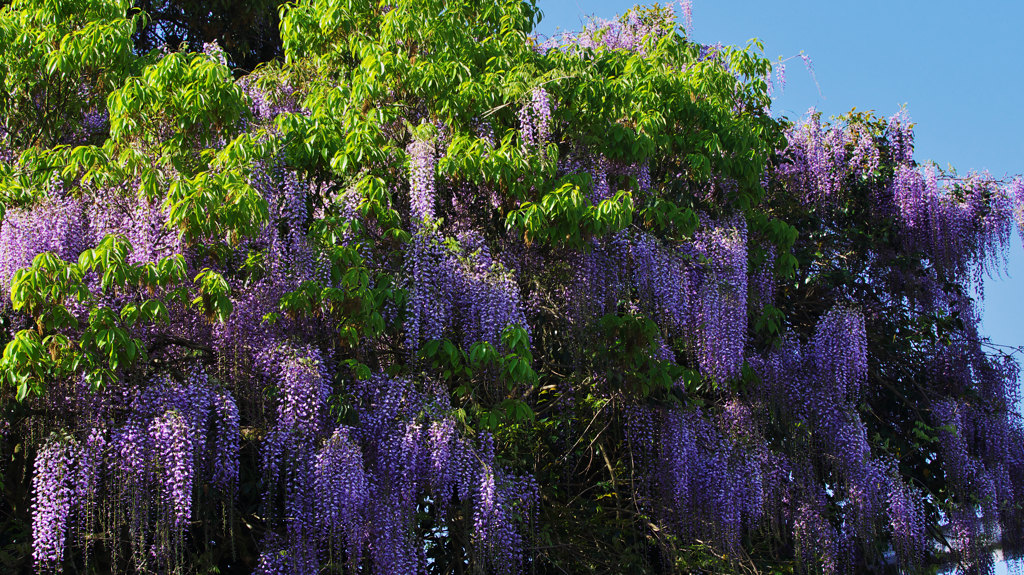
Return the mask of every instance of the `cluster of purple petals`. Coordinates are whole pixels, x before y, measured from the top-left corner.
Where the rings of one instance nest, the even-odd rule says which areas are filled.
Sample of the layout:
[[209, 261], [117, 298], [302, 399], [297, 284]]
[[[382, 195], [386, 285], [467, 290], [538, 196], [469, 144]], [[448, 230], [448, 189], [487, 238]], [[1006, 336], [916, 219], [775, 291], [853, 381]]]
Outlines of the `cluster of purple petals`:
[[[1019, 445], [1008, 449], [1007, 440], [1012, 441], [1021, 437], [1020, 426], [1008, 428], [1005, 420], [980, 411], [971, 405], [953, 400], [942, 400], [934, 403], [932, 409], [933, 425], [938, 431], [947, 482], [958, 500], [955, 507], [947, 511], [960, 563], [984, 572], [992, 572], [992, 559], [987, 550], [992, 543], [999, 540], [996, 526], [1000, 519], [1009, 520], [1005, 523], [1012, 528], [1019, 514], [1011, 511], [1008, 516], [1003, 514], [1014, 506], [1012, 498], [1018, 496], [1024, 482], [1019, 475], [1021, 450]], [[1010, 471], [1018, 473], [1015, 478]]]
[[263, 504], [271, 520], [258, 573], [314, 573], [327, 561], [338, 563], [344, 556], [353, 570], [368, 560], [376, 572], [411, 573], [424, 570], [426, 555], [409, 531], [425, 496], [441, 511], [436, 518], [443, 523], [452, 504], [469, 505], [468, 515], [474, 518], [472, 533], [480, 559], [502, 574], [516, 572], [522, 564], [523, 535], [521, 521], [514, 515], [526, 516], [536, 505], [536, 487], [532, 480], [505, 473], [494, 464], [494, 445], [486, 436], [477, 443], [461, 437], [442, 389], [419, 390], [412, 380], [376, 374], [367, 379], [349, 382], [358, 426], [306, 428], [302, 436], [284, 431], [297, 428], [294, 423], [283, 424], [282, 414], [264, 449], [277, 454], [264, 460], [265, 474], [273, 490], [282, 494], [283, 508], [270, 496]]
[[405, 261], [407, 275], [410, 279], [408, 313], [408, 318], [405, 324], [407, 345], [412, 349], [417, 349], [421, 341], [440, 339], [453, 326], [456, 300], [459, 287], [457, 280], [460, 274], [460, 263], [434, 235], [421, 233], [414, 236], [407, 249]]
[[519, 522], [514, 516], [517, 512], [528, 518], [531, 509], [535, 506], [539, 491], [532, 478], [515, 478], [484, 464], [478, 471], [479, 483], [475, 491], [473, 517], [475, 541], [485, 556], [486, 561], [497, 573], [506, 574], [515, 573], [523, 561], [524, 538]]
[[326, 421], [326, 409], [327, 399], [330, 394], [329, 376], [319, 350], [310, 345], [302, 349], [295, 350], [294, 355], [283, 352], [284, 357], [277, 363], [279, 371], [279, 400], [277, 414], [277, 427], [302, 436], [311, 436], [321, 429]]
[[[609, 312], [621, 294], [620, 287], [627, 285], [635, 291], [638, 310], [654, 319], [672, 336], [685, 337], [693, 341], [702, 371], [706, 376], [724, 380], [737, 376], [743, 363], [743, 349], [746, 341], [748, 284], [747, 237], [745, 220], [739, 219], [720, 224], [713, 222], [695, 235], [693, 243], [680, 246], [664, 245], [652, 235], [642, 232], [621, 233], [608, 240], [592, 242], [593, 248], [580, 255], [580, 263], [576, 266], [574, 288], [581, 296], [570, 300], [569, 320], [584, 322]], [[587, 305], [575, 304], [574, 300], [585, 300]]]
[[909, 165], [913, 164], [914, 140], [913, 125], [906, 110], [903, 109], [889, 119], [885, 136], [888, 143], [890, 156], [893, 162], [897, 164]]
[[274, 532], [270, 531], [264, 539], [262, 546], [263, 550], [253, 574], [258, 575], [296, 575], [296, 571], [287, 550]]
[[[298, 174], [281, 166], [277, 166], [279, 186], [277, 212], [288, 224], [287, 236], [276, 241], [271, 254], [283, 263], [287, 261], [287, 271], [296, 283], [317, 279], [324, 280], [324, 270], [319, 266], [306, 234], [308, 217], [307, 198], [308, 189], [299, 180]], [[284, 253], [280, 253], [283, 248]]]
[[917, 572], [923, 566], [924, 554], [928, 544], [925, 528], [926, 520], [922, 495], [918, 490], [906, 484], [895, 473], [890, 476], [890, 488], [887, 494], [889, 525], [893, 539], [893, 547], [901, 568], [905, 572]]
[[1000, 495], [1000, 525], [1004, 552], [1019, 557], [1024, 553], [1024, 512], [1019, 505], [1013, 505], [1024, 497], [1024, 427], [1018, 425], [1007, 430], [1004, 446], [1006, 451], [1004, 460], [998, 470], [996, 487]]
[[893, 196], [903, 228], [902, 234], [907, 250], [923, 252], [948, 278], [969, 279], [972, 271], [979, 272], [984, 269], [997, 272], [1002, 266], [999, 258], [1008, 246], [1012, 223], [1013, 200], [1010, 193], [1004, 190], [986, 174], [971, 174], [963, 178], [942, 181], [932, 167], [921, 172], [907, 165], [899, 166], [893, 181]]
[[861, 385], [866, 380], [868, 372], [867, 341], [865, 319], [859, 311], [844, 307], [835, 307], [819, 319], [811, 345], [812, 352], [819, 376], [828, 382], [840, 396], [845, 395], [856, 398]]
[[929, 198], [925, 186], [926, 182], [919, 172], [907, 165], [901, 165], [896, 168], [892, 184], [894, 201], [898, 208], [903, 226], [903, 239], [910, 247], [927, 246], [929, 239], [928, 229], [929, 225], [928, 217], [929, 211], [928, 202]]
[[434, 146], [433, 142], [417, 139], [410, 144], [408, 149], [409, 159], [410, 201], [411, 218], [415, 226], [435, 220], [435, 176], [434, 172], [436, 161]]
[[612, 198], [612, 192], [609, 181], [609, 161], [603, 156], [596, 156], [589, 159], [589, 170], [591, 177], [591, 186], [590, 201], [597, 206], [601, 201]]
[[301, 109], [300, 95], [290, 84], [284, 84], [271, 87], [267, 86], [261, 86], [247, 77], [240, 80], [239, 85], [250, 99], [252, 112], [256, 119], [265, 122], [272, 122], [278, 115], [286, 113], [298, 113]]
[[763, 263], [751, 271], [749, 279], [751, 300], [760, 312], [765, 306], [774, 305], [777, 285], [776, 284], [775, 270], [776, 250], [775, 246], [767, 246]]
[[[523, 140], [530, 149], [544, 146], [551, 139], [551, 118], [552, 108], [548, 93], [541, 86], [531, 90], [529, 101], [520, 111], [518, 115]], [[493, 133], [490, 138], [493, 142]]]
[[699, 288], [695, 305], [695, 326], [698, 343], [698, 357], [701, 369], [704, 374], [719, 381], [725, 381], [738, 375], [743, 363], [743, 352], [746, 341], [747, 323], [748, 268], [747, 255], [747, 233], [745, 219], [739, 218], [718, 224], [712, 223], [695, 235], [694, 245], [698, 253], [708, 261], [708, 267]]
[[55, 181], [45, 196], [34, 205], [9, 210], [0, 224], [0, 286], [8, 289], [14, 272], [31, 264], [34, 257], [44, 252], [52, 252], [66, 261], [76, 261], [81, 252], [94, 246], [109, 234], [122, 235], [133, 247], [128, 260], [133, 263], [148, 263], [182, 252], [183, 246], [178, 233], [166, 227], [167, 211], [158, 201], [152, 202], [139, 195], [134, 186], [98, 188], [78, 197], [65, 192], [62, 183]]
[[[327, 401], [330, 394], [330, 374], [318, 348], [310, 346], [297, 347], [278, 341], [274, 349], [265, 351], [259, 362], [263, 378], [277, 386], [276, 417], [262, 447], [263, 474], [268, 486], [263, 498], [264, 513], [271, 519], [271, 527], [284, 529], [283, 545], [287, 548], [288, 561], [294, 573], [314, 573], [318, 564], [317, 517], [315, 446], [327, 427]], [[283, 509], [278, 507], [277, 500], [283, 500]]]
[[80, 252], [91, 247], [88, 221], [82, 201], [64, 192], [60, 183], [55, 183], [52, 191], [35, 206], [11, 209], [7, 211], [0, 225], [0, 288], [9, 292], [10, 283], [16, 271], [30, 265], [36, 256], [45, 252], [52, 252], [66, 261], [76, 261]]
[[150, 263], [182, 252], [184, 247], [178, 232], [167, 227], [167, 208], [163, 207], [160, 201], [147, 199], [139, 194], [136, 186], [100, 188], [92, 194], [92, 200], [87, 207], [87, 211], [91, 234], [90, 241], [96, 244], [108, 235], [114, 234], [123, 236], [132, 246], [133, 250], [129, 259], [133, 263]]
[[531, 90], [531, 107], [538, 144], [542, 144], [548, 142], [551, 137], [551, 115], [553, 107], [548, 95], [547, 91], [539, 87]]
[[476, 137], [484, 141], [490, 149], [497, 147], [498, 141], [494, 130], [494, 126], [488, 121], [477, 118], [476, 117], [473, 121], [473, 131]]
[[[656, 412], [644, 406], [628, 405], [624, 407], [624, 425], [625, 435], [638, 468], [642, 470], [653, 468], [657, 459], [660, 428]], [[639, 477], [645, 491], [650, 491], [649, 481], [651, 473], [644, 473]]]
[[[573, 174], [590, 176], [591, 186], [588, 197], [595, 206], [602, 200], [611, 198], [616, 190], [628, 191], [634, 179], [641, 194], [648, 192], [653, 188], [649, 161], [627, 163], [610, 159], [602, 154], [582, 147], [570, 149], [568, 154], [559, 157], [556, 174], [560, 176]], [[621, 184], [628, 181], [626, 185]]]
[[[292, 324], [286, 320], [273, 327], [263, 321], [267, 314], [279, 312], [278, 303], [285, 294], [298, 288], [304, 281], [318, 281], [323, 285], [331, 285], [329, 278], [329, 262], [316, 253], [306, 234], [308, 211], [306, 200], [308, 187], [303, 185], [293, 171], [286, 169], [281, 158], [270, 161], [260, 161], [250, 175], [250, 184], [268, 203], [269, 221], [256, 236], [242, 241], [240, 247], [248, 255], [259, 255], [263, 263], [261, 272], [243, 281], [230, 280], [233, 311], [225, 322], [202, 328], [210, 330], [222, 369], [220, 376], [233, 382], [241, 399], [256, 411], [244, 414], [262, 424], [265, 415], [261, 401], [246, 401], [262, 394], [251, 382], [268, 378], [276, 380], [279, 375], [278, 360], [288, 359], [281, 345], [283, 334]], [[240, 365], [253, 365], [254, 369], [240, 369]]]
[[293, 575], [295, 572], [292, 567], [292, 563], [286, 552], [278, 550], [269, 550], [261, 553], [257, 566], [254, 572], [255, 575]]
[[[803, 122], [787, 133], [788, 146], [785, 153], [788, 160], [777, 167], [777, 177], [788, 183], [787, 192], [798, 194], [806, 204], [829, 204], [837, 198], [850, 166], [846, 148], [849, 136], [844, 128], [838, 125], [825, 128], [820, 123], [819, 115], [812, 108]], [[861, 150], [857, 161], [858, 169], [862, 169], [862, 164], [865, 151]]]
[[851, 139], [854, 147], [849, 159], [850, 169], [856, 177], [867, 178], [872, 177], [879, 165], [881, 155], [874, 138], [868, 130], [862, 129], [857, 129], [847, 136]]
[[[231, 396], [214, 388], [202, 373], [191, 373], [183, 383], [162, 379], [150, 383], [148, 387], [111, 389], [105, 392], [113, 396], [112, 408], [127, 411], [129, 418], [106, 434], [100, 427], [90, 431], [79, 465], [84, 474], [88, 470], [92, 477], [82, 485], [93, 486], [78, 490], [90, 494], [83, 504], [100, 505], [96, 498], [102, 493], [119, 504], [118, 512], [111, 515], [114, 529], [126, 528], [131, 537], [133, 557], [137, 568], [144, 570], [151, 560], [161, 568], [172, 569], [197, 503], [195, 496], [199, 483], [211, 481], [220, 486], [230, 499], [238, 476], [237, 453], [237, 409]], [[100, 480], [106, 485], [102, 492], [94, 487]], [[225, 440], [224, 435], [234, 429], [234, 435]]]
[[[36, 513], [33, 520], [34, 553], [41, 568], [61, 570], [60, 559], [66, 548], [81, 542], [82, 535], [92, 532], [99, 525], [116, 530], [125, 527], [130, 535], [137, 567], [144, 569], [147, 559], [169, 568], [172, 564], [173, 549], [182, 539], [182, 523], [190, 518], [192, 498], [197, 482], [209, 476], [195, 477], [199, 470], [193, 465], [200, 452], [191, 445], [211, 426], [205, 415], [210, 412], [203, 404], [210, 396], [203, 391], [171, 390], [162, 382], [145, 391], [116, 385], [104, 391], [104, 397], [92, 402], [64, 402], [74, 411], [85, 410], [76, 436], [53, 436], [39, 449], [33, 486]], [[107, 427], [117, 414], [126, 414], [130, 418], [110, 433]], [[90, 397], [94, 395], [87, 384], [75, 390], [54, 389], [56, 393], [83, 393]], [[82, 548], [86, 565], [90, 560], [91, 540], [85, 540]], [[205, 385], [201, 377], [196, 385]], [[58, 401], [53, 408], [62, 409]]]
[[83, 113], [78, 126], [72, 131], [70, 131], [62, 137], [60, 143], [73, 147], [87, 144], [95, 140], [95, 138], [104, 136], [109, 131], [109, 112], [104, 108], [87, 110]]
[[258, 288], [278, 288], [283, 293], [294, 289], [304, 281], [316, 280], [326, 284], [330, 267], [315, 252], [307, 236], [309, 213], [306, 199], [311, 187], [302, 183], [296, 173], [286, 167], [283, 158], [276, 158], [271, 161], [266, 160], [259, 162], [250, 177], [250, 185], [263, 196], [268, 205], [269, 219], [257, 237], [250, 240], [243, 246], [251, 252], [264, 251], [267, 274]]
[[482, 340], [498, 345], [503, 330], [514, 325], [527, 326], [520, 290], [513, 273], [494, 258], [482, 237], [475, 233], [467, 232], [459, 235], [459, 249], [453, 250], [441, 243], [435, 234], [417, 233], [407, 251], [406, 265], [410, 286], [410, 294], [406, 327], [407, 342], [411, 349], [417, 349], [419, 342], [447, 338], [464, 341], [467, 345]]
[[317, 504], [317, 518], [319, 531], [327, 535], [335, 553], [345, 550], [352, 565], [357, 565], [362, 554], [366, 534], [362, 529], [371, 503], [369, 482], [363, 467], [361, 448], [351, 439], [349, 430], [343, 427], [337, 429], [315, 456], [314, 471], [314, 497]]
[[572, 324], [585, 325], [593, 319], [614, 311], [622, 293], [622, 289], [626, 284], [626, 271], [620, 263], [626, 258], [629, 251], [629, 240], [626, 232], [621, 232], [609, 239], [592, 238], [589, 250], [575, 254], [574, 279], [569, 295], [566, 299], [567, 307], [567, 318]]
[[156, 472], [151, 464], [153, 447], [151, 437], [147, 432], [144, 421], [130, 421], [113, 431], [111, 438], [111, 453], [114, 466], [112, 481], [112, 493], [119, 502], [127, 528], [132, 540], [141, 548], [133, 549], [135, 555], [143, 559], [147, 558], [149, 554], [146, 545], [149, 534], [154, 530], [148, 518], [151, 513], [152, 494], [160, 491], [156, 481]]
[[846, 521], [862, 535], [868, 532], [873, 521], [880, 515], [883, 492], [880, 487], [885, 484], [884, 468], [872, 458], [866, 427], [854, 408], [854, 403], [836, 394], [833, 385], [829, 381], [830, 374], [817, 372], [814, 376], [821, 387], [806, 392], [805, 408], [806, 420], [816, 431], [813, 441], [813, 451], [822, 463], [833, 469], [840, 482], [832, 487], [847, 498]]
[[1005, 255], [1012, 227], [1012, 213], [1024, 214], [1023, 183], [1018, 179], [1004, 186], [987, 174], [971, 173], [963, 177], [941, 175], [933, 168], [919, 169], [913, 159], [914, 141], [913, 126], [904, 110], [890, 118], [883, 135], [877, 137], [859, 123], [823, 125], [812, 108], [806, 119], [787, 132], [788, 146], [783, 156], [787, 159], [776, 167], [774, 175], [786, 184], [787, 193], [797, 193], [806, 203], [825, 207], [832, 206], [842, 187], [850, 181], [874, 182], [878, 177], [877, 168], [884, 157], [890, 160], [896, 169], [889, 186], [874, 186], [874, 208], [881, 217], [897, 215], [904, 249], [909, 253], [922, 252], [945, 276], [956, 281], [979, 280], [982, 272], [999, 272], [1005, 265]]
[[1013, 203], [1013, 208], [1016, 224], [1018, 229], [1018, 233], [1024, 243], [1024, 178], [1017, 177], [1013, 180], [1010, 186], [1010, 193]]
[[37, 453], [35, 461], [35, 473], [32, 480], [33, 501], [32, 516], [33, 557], [38, 568], [58, 568], [64, 557], [73, 511], [76, 504], [75, 481], [77, 446], [72, 440], [53, 435]]
[[901, 165], [893, 181], [893, 193], [903, 227], [903, 237], [908, 251], [923, 252], [945, 273], [954, 278], [968, 278], [975, 263], [988, 263], [993, 255], [1004, 253], [1010, 238], [1012, 204], [1009, 196], [1001, 192], [988, 176], [974, 174], [962, 179], [942, 182], [932, 168], [923, 172]]
[[480, 437], [476, 445], [468, 446], [468, 453], [475, 461], [464, 480], [468, 480], [468, 492], [472, 499], [473, 538], [485, 563], [497, 573], [508, 574], [517, 572], [522, 563], [524, 542], [520, 521], [515, 518], [515, 513], [527, 519], [531, 518], [538, 502], [539, 490], [535, 480], [530, 476], [518, 477], [508, 473], [496, 466], [493, 439], [486, 431]]
[[177, 531], [183, 530], [191, 518], [192, 504], [192, 492], [195, 469], [193, 458], [194, 448], [191, 442], [189, 425], [177, 411], [170, 411], [153, 420], [150, 426], [155, 455], [163, 468], [163, 475], [160, 479], [162, 495], [170, 506], [172, 527]]
[[426, 480], [430, 490], [434, 495], [441, 515], [446, 516], [450, 504], [460, 492], [459, 479], [467, 474], [468, 469], [465, 465], [464, 448], [458, 434], [455, 421], [449, 418], [442, 418], [432, 422], [426, 434], [427, 463]]
[[529, 329], [515, 275], [492, 257], [486, 244], [478, 234], [464, 233], [458, 236], [465, 256], [462, 262], [462, 288], [457, 298], [463, 334], [467, 343], [485, 341], [495, 345], [499, 344], [502, 332], [508, 327], [517, 325]]
[[[282, 551], [287, 557], [284, 564], [289, 566], [290, 572], [300, 574], [315, 573], [317, 565], [317, 527], [314, 473], [314, 444], [315, 438], [294, 433], [286, 427], [278, 426], [270, 430], [263, 446], [263, 474], [267, 487], [263, 499], [263, 513], [268, 519], [268, 534], [261, 547], [265, 549], [275, 549], [272, 541], [277, 539], [275, 529], [283, 529], [284, 535], [281, 539]], [[283, 501], [283, 508], [278, 507], [277, 500]], [[269, 556], [275, 558], [272, 551]]]
[[357, 409], [360, 425], [357, 431], [357, 439], [362, 446], [369, 488], [369, 496], [374, 505], [368, 508], [367, 527], [369, 546], [368, 552], [374, 564], [386, 572], [415, 572], [425, 561], [422, 549], [416, 547], [406, 531], [415, 514], [419, 496], [424, 485], [428, 451], [423, 425], [414, 422], [414, 411], [423, 406], [424, 399], [408, 379], [392, 379], [378, 374], [366, 381], [357, 383], [354, 390], [362, 400]]
[[204, 42], [201, 52], [217, 60], [222, 66], [227, 66], [227, 60], [226, 53], [216, 40], [213, 40], [212, 42]]
[[693, 38], [692, 0], [680, 0], [679, 5], [683, 15], [683, 23], [685, 32], [687, 38]]
[[[779, 62], [775, 68], [776, 76], [776, 80], [778, 81], [780, 93], [784, 93], [786, 82], [786, 67], [784, 62]], [[775, 87], [774, 84], [769, 75], [768, 88], [770, 97], [774, 92]]]
[[680, 535], [711, 543], [730, 553], [739, 551], [745, 534], [761, 526], [768, 504], [780, 496], [779, 463], [770, 453], [754, 427], [745, 406], [730, 404], [722, 414], [717, 416], [698, 411], [671, 409], [632, 408], [628, 433], [630, 442], [650, 467], [649, 475], [644, 480], [656, 506], [654, 511]]
[[[596, 18], [588, 28], [576, 35], [568, 33], [559, 38], [553, 38], [537, 46], [541, 53], [553, 48], [566, 49], [570, 47], [588, 48], [592, 49], [623, 50], [644, 54], [646, 50], [645, 43], [651, 39], [657, 40], [674, 27], [675, 15], [670, 2], [662, 14], [662, 19], [657, 21], [653, 20], [644, 21], [636, 10], [631, 11], [620, 20], [610, 21]], [[691, 33], [692, 23], [690, 2], [681, 2], [686, 22], [687, 33]]]
[[223, 391], [218, 393], [214, 401], [215, 429], [210, 446], [210, 459], [212, 463], [212, 483], [226, 494], [233, 494], [237, 486], [240, 465], [239, 458], [240, 418], [237, 405], [231, 395]]
[[[75, 489], [75, 497], [80, 507], [79, 529], [84, 533], [89, 533], [95, 524], [103, 507], [100, 497], [103, 485], [107, 440], [103, 428], [93, 428], [87, 435], [82, 445], [78, 463], [78, 471]], [[87, 542], [84, 549], [85, 564], [89, 564], [91, 545]]]
[[883, 515], [884, 489], [887, 484], [884, 468], [872, 457], [866, 428], [859, 416], [850, 406], [836, 405], [818, 393], [811, 400], [815, 408], [815, 419], [812, 424], [818, 433], [814, 439], [815, 450], [834, 471], [840, 482], [832, 488], [845, 497], [844, 520], [851, 532], [866, 537], [871, 536], [873, 524]]
[[[776, 499], [787, 503], [778, 511], [791, 520], [797, 549], [804, 562], [820, 561], [826, 572], [841, 573], [853, 567], [864, 552], [863, 543], [877, 540], [883, 531], [890, 537], [898, 562], [907, 568], [919, 565], [927, 550], [922, 494], [903, 483], [892, 462], [873, 456], [866, 428], [856, 409], [859, 384], [866, 375], [866, 356], [863, 349], [863, 317], [849, 308], [837, 307], [820, 318], [814, 338], [804, 346], [792, 340], [765, 355], [746, 358], [759, 377], [750, 397], [758, 412], [796, 430], [807, 428], [815, 430], [810, 439], [797, 430], [788, 441], [800, 446], [780, 456], [787, 458], [788, 480], [771, 483], [782, 488]], [[830, 469], [828, 492], [820, 485], [816, 469]], [[829, 497], [837, 503], [830, 515], [825, 512]], [[741, 423], [736, 429], [749, 429], [755, 426]]]
[[638, 188], [641, 193], [646, 192], [652, 189], [652, 182], [649, 163], [645, 162], [637, 168], [637, 174]]
[[697, 297], [698, 271], [681, 249], [663, 246], [654, 236], [638, 232], [629, 243], [629, 254], [632, 265], [632, 284], [638, 295], [643, 308], [665, 328], [674, 334], [681, 335], [694, 320], [692, 306]]
[[987, 533], [977, 512], [972, 506], [964, 505], [947, 512], [948, 529], [952, 537], [953, 551], [956, 553], [959, 565], [964, 572], [994, 575], [995, 571], [993, 558], [988, 550], [992, 542], [991, 534]]
[[840, 573], [842, 565], [840, 557], [841, 545], [840, 534], [827, 519], [825, 494], [819, 489], [812, 491], [809, 497], [804, 498], [798, 506], [793, 519], [793, 532], [797, 552], [804, 564], [814, 564], [820, 561], [823, 573], [828, 574]]

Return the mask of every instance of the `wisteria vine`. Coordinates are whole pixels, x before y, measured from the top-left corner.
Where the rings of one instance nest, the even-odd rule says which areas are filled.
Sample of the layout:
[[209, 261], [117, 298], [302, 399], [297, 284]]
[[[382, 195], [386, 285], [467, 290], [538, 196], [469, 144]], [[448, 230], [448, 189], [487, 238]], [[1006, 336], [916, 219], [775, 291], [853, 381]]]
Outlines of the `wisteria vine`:
[[[530, 3], [455, 4], [436, 14], [416, 3], [338, 11], [319, 0], [290, 3], [281, 14], [285, 58], [236, 80], [216, 42], [195, 53], [170, 48], [141, 57], [116, 75], [70, 40], [108, 27], [142, 25], [111, 0], [83, 0], [94, 26], [53, 13], [68, 30], [59, 64], [38, 67], [40, 54], [19, 55], [54, 82], [77, 82], [71, 112], [37, 126], [53, 149], [0, 132], [0, 286], [10, 296], [0, 309], [5, 350], [0, 363], [5, 510], [31, 536], [30, 556], [17, 565], [40, 572], [237, 573], [512, 573], [610, 569], [622, 572], [765, 569], [846, 574], [888, 567], [916, 573], [946, 562], [966, 572], [991, 572], [993, 546], [1012, 558], [1024, 548], [1024, 441], [1016, 360], [988, 352], [978, 331], [983, 276], [1003, 269], [1014, 220], [1024, 230], [1024, 180], [949, 173], [915, 160], [913, 128], [905, 109], [888, 119], [853, 113], [826, 123], [814, 109], [796, 123], [771, 118], [767, 79], [785, 72], [751, 51], [692, 42], [691, 5], [643, 8], [550, 40], [530, 35], [537, 15]], [[0, 10], [3, 23], [38, 3], [23, 0]]]

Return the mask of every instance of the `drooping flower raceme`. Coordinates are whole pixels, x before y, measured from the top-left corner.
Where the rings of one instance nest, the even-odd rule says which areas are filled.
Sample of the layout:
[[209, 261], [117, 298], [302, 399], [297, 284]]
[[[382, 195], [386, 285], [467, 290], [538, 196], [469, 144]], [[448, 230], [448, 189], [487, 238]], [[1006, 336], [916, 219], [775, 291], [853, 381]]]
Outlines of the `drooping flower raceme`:
[[181, 530], [191, 518], [192, 504], [192, 493], [194, 473], [193, 447], [188, 426], [183, 416], [175, 411], [169, 411], [153, 421], [150, 428], [157, 457], [163, 468], [161, 480], [163, 496], [170, 506], [174, 529]]
[[435, 217], [435, 178], [434, 169], [436, 161], [434, 153], [434, 146], [431, 142], [423, 140], [414, 140], [409, 147], [409, 172], [411, 216], [415, 224], [419, 224], [432, 221]]
[[522, 107], [518, 115], [523, 140], [529, 149], [534, 149], [545, 146], [551, 137], [551, 116], [552, 108], [547, 91], [542, 86], [530, 90], [528, 103]]
[[39, 205], [29, 208], [18, 208], [7, 211], [0, 227], [0, 287], [9, 293], [11, 279], [16, 271], [30, 265], [35, 257], [44, 252], [52, 252], [65, 261], [76, 261], [80, 253], [89, 247], [89, 227], [82, 202], [78, 199], [64, 193], [61, 185], [57, 184], [48, 196], [40, 200]]
[[350, 437], [347, 428], [338, 428], [314, 457], [314, 495], [317, 506], [316, 517], [322, 532], [328, 534], [335, 548], [346, 552], [352, 565], [358, 565], [365, 543], [365, 521], [371, 504], [369, 483], [363, 465], [361, 450]]
[[696, 324], [700, 365], [705, 374], [721, 381], [737, 376], [743, 363], [743, 350], [746, 340], [746, 302], [748, 291], [746, 224], [744, 220], [739, 219], [733, 222], [710, 226], [695, 237], [696, 250], [708, 261], [708, 268], [700, 288]]
[[860, 386], [867, 378], [868, 368], [867, 343], [864, 317], [860, 312], [847, 308], [837, 307], [826, 313], [818, 322], [812, 344], [814, 358], [819, 376], [826, 385], [834, 385], [836, 392], [841, 396], [846, 395], [856, 398]]
[[35, 473], [32, 481], [33, 503], [32, 507], [33, 513], [32, 531], [33, 539], [33, 556], [39, 568], [57, 568], [64, 559], [68, 535], [76, 503], [75, 490], [75, 472], [78, 449], [73, 440], [56, 436], [50, 438], [38, 452], [35, 463]]

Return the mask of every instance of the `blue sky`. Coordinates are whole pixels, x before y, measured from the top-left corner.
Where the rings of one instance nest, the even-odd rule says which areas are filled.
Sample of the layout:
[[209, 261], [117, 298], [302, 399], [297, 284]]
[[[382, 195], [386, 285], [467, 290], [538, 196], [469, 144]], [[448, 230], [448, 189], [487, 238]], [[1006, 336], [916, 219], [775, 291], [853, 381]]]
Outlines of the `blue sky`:
[[[765, 56], [789, 58], [803, 52], [813, 60], [817, 87], [798, 59], [788, 60], [786, 91], [773, 102], [774, 114], [797, 118], [814, 105], [826, 117], [845, 113], [854, 107], [891, 117], [904, 104], [916, 126], [916, 160], [930, 159], [963, 172], [987, 170], [996, 177], [1024, 173], [1024, 62], [1019, 42], [1019, 30], [1024, 21], [1024, 2], [876, 0], [849, 2], [754, 0], [694, 0], [692, 5], [694, 40], [707, 44], [745, 45], [755, 36], [764, 43]], [[1019, 235], [1012, 234], [1007, 277], [986, 280], [982, 333], [995, 343], [1017, 347], [1024, 346], [1024, 252]], [[538, 31], [549, 36], [557, 30], [578, 30], [590, 15], [608, 19], [633, 7], [633, 2], [577, 0], [562, 1], [538, 0], [545, 17]], [[1006, 564], [999, 563], [997, 573], [1007, 573]]]
[[[798, 57], [786, 62], [786, 91], [773, 102], [774, 114], [798, 118], [814, 105], [825, 117], [842, 114], [854, 107], [890, 117], [904, 104], [916, 126], [916, 160], [930, 159], [963, 172], [987, 170], [996, 177], [1024, 173], [1024, 66], [1018, 33], [1024, 21], [1024, 2], [879, 1], [865, 0], [850, 2], [751, 0], [694, 0], [692, 5], [694, 40], [707, 44], [745, 45], [755, 36], [764, 43], [764, 56], [789, 58], [803, 52], [812, 58], [817, 87]], [[986, 281], [982, 332], [996, 343], [1015, 347], [1024, 346], [1024, 251], [1016, 232], [1011, 238], [1009, 277]], [[538, 0], [545, 15], [537, 31], [550, 36], [557, 30], [577, 30], [592, 16], [610, 19], [635, 5], [623, 0]]]

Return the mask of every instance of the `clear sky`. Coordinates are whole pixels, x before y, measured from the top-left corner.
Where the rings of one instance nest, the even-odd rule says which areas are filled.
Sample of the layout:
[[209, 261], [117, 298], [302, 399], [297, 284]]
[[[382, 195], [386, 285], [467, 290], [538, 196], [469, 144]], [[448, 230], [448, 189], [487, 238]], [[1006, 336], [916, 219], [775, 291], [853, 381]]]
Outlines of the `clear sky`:
[[[987, 170], [996, 177], [1024, 173], [1024, 67], [1019, 32], [1024, 20], [1024, 1], [956, 1], [860, 0], [854, 3], [799, 0], [693, 0], [692, 5], [694, 40], [707, 44], [745, 45], [755, 36], [764, 43], [764, 56], [790, 58], [802, 51], [812, 59], [817, 85], [797, 57], [786, 62], [786, 87], [773, 104], [774, 114], [798, 118], [814, 105], [825, 117], [842, 114], [855, 107], [889, 117], [905, 104], [916, 127], [916, 160], [934, 160], [942, 166], [952, 165], [960, 172]], [[1024, 346], [1024, 254], [1018, 234], [1013, 233], [1007, 278], [986, 280], [983, 331], [994, 343], [1016, 347]], [[548, 36], [559, 30], [579, 30], [591, 15], [610, 20], [635, 5], [627, 0], [538, 0], [545, 15], [537, 31]]]
[[[854, 107], [889, 117], [905, 104], [916, 127], [916, 160], [934, 160], [942, 166], [952, 165], [960, 172], [987, 170], [996, 177], [1024, 173], [1024, 59], [1019, 36], [1024, 19], [1024, 2], [981, 0], [970, 1], [862, 0], [847, 3], [816, 0], [692, 0], [694, 40], [706, 44], [746, 45], [755, 36], [764, 43], [764, 55], [772, 59], [793, 57], [802, 51], [813, 60], [817, 88], [798, 57], [786, 63], [787, 87], [773, 104], [774, 114], [798, 118], [814, 105], [825, 117], [843, 114]], [[1016, 231], [1011, 238], [1008, 277], [986, 280], [982, 332], [995, 343], [1016, 347], [1024, 346], [1024, 251]], [[557, 30], [577, 30], [592, 16], [610, 19], [635, 5], [625, 0], [538, 0], [545, 15], [537, 31], [550, 36]], [[999, 564], [997, 572], [1006, 573], [1006, 564]]]

